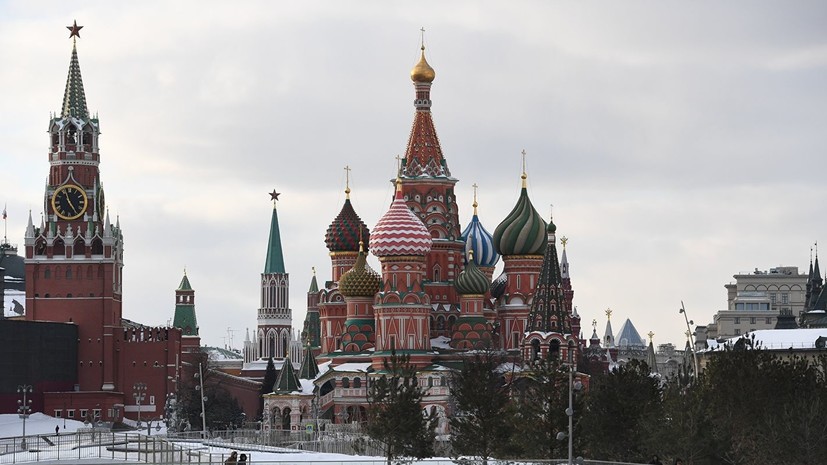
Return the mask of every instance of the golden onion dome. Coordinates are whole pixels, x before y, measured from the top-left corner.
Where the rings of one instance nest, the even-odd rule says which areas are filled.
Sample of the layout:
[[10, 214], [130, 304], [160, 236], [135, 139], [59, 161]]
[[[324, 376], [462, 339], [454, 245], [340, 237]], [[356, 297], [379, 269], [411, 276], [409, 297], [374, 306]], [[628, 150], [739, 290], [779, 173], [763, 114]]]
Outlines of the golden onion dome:
[[424, 44], [421, 48], [421, 57], [418, 63], [413, 68], [411, 71], [411, 78], [413, 82], [432, 82], [435, 78], [435, 71], [428, 63], [425, 57], [424, 51], [425, 49]]

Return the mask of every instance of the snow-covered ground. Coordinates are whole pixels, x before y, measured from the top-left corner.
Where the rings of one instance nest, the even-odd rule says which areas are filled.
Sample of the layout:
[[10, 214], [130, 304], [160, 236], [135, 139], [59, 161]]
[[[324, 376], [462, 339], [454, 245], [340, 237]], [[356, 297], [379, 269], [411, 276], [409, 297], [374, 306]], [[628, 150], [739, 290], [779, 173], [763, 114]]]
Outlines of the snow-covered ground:
[[[381, 457], [355, 456], [340, 454], [308, 452], [290, 449], [244, 444], [222, 444], [218, 441], [197, 442], [171, 441], [156, 441], [156, 432], [153, 427], [152, 437], [146, 437], [146, 430], [127, 434], [96, 433], [84, 432], [73, 434], [76, 430], [87, 427], [82, 422], [66, 419], [66, 429], [63, 428], [63, 420], [40, 413], [33, 413], [26, 422], [27, 450], [20, 449], [20, 438], [22, 431], [22, 420], [15, 414], [0, 415], [0, 464], [43, 462], [59, 464], [96, 464], [129, 462], [170, 463], [207, 463], [222, 464], [233, 451], [246, 454], [248, 463], [263, 464], [331, 465], [346, 464], [371, 464], [382, 465], [386, 462]], [[429, 459], [416, 463], [427, 463], [433, 465], [448, 465], [454, 463], [448, 459]], [[55, 428], [58, 424], [61, 428], [61, 435], [55, 436]]]
[[[64, 428], [64, 419], [52, 417], [41, 413], [32, 413], [26, 421], [26, 435], [32, 435], [55, 434], [55, 427], [59, 425], [61, 433], [66, 432], [75, 432], [77, 429], [85, 427], [84, 423], [79, 421], [66, 419]], [[14, 437], [22, 435], [23, 425], [23, 420], [16, 414], [0, 414], [0, 438]]]

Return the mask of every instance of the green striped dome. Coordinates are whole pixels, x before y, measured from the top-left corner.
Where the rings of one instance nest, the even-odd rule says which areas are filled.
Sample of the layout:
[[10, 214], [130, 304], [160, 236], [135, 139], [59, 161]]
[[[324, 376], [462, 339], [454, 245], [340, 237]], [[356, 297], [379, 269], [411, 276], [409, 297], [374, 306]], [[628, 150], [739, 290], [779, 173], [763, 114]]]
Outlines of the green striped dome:
[[493, 238], [496, 251], [504, 256], [513, 255], [543, 255], [547, 244], [547, 234], [546, 230], [547, 224], [534, 208], [527, 194], [527, 189], [523, 187], [520, 196], [516, 205], [509, 215], [497, 226]]
[[455, 288], [460, 295], [480, 295], [485, 294], [488, 290], [490, 283], [488, 279], [482, 271], [478, 268], [473, 260], [469, 258], [468, 263], [463, 271], [459, 275], [455, 282]]
[[341, 294], [347, 297], [373, 297], [379, 290], [381, 282], [380, 276], [366, 264], [366, 253], [361, 249], [353, 268], [342, 275], [339, 281], [339, 290]]

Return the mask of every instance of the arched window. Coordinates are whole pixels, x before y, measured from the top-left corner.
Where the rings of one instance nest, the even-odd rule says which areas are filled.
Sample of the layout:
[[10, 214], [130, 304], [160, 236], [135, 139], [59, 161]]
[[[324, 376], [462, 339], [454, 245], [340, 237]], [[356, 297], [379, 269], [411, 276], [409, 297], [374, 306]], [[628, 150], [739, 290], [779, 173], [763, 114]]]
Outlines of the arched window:
[[285, 407], [282, 414], [282, 429], [284, 430], [288, 430], [288, 432], [291, 428], [291, 410], [289, 407]]
[[35, 255], [45, 255], [46, 245], [46, 240], [41, 237], [36, 241], [34, 251]]
[[49, 267], [45, 267], [44, 272], [44, 279], [50, 279], [51, 277], [51, 271]]
[[552, 340], [550, 344], [549, 351], [549, 358], [552, 359], [559, 359], [560, 355], [560, 342], [557, 340]]
[[539, 360], [540, 352], [540, 341], [537, 339], [533, 339], [531, 342], [531, 361], [535, 361]]
[[103, 244], [102, 240], [98, 237], [97, 236], [94, 240], [93, 238], [91, 250], [92, 255], [102, 255], [103, 253]]
[[342, 377], [341, 383], [343, 388], [349, 388], [350, 386], [350, 381], [348, 377], [344, 377], [343, 379]]
[[83, 239], [79, 238], [75, 240], [73, 248], [73, 255], [76, 256], [81, 256], [85, 255], [85, 243]]
[[53, 255], [56, 256], [61, 256], [65, 255], [66, 251], [65, 250], [65, 244], [63, 240], [64, 239], [58, 238], [54, 240], [53, 247]]
[[353, 387], [356, 388], [361, 388], [361, 378], [357, 377], [355, 377], [353, 381]]

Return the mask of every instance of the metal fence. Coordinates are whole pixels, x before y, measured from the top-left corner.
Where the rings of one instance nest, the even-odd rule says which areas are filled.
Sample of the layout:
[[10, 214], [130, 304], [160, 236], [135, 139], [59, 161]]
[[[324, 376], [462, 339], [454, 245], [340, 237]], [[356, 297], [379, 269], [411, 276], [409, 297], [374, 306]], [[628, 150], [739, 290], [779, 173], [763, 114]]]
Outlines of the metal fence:
[[[200, 432], [175, 434], [167, 436], [150, 436], [134, 433], [114, 433], [104, 430], [90, 429], [68, 434], [27, 436], [24, 449], [21, 437], [11, 438], [0, 438], [0, 464], [10, 464], [46, 461], [57, 463], [76, 464], [80, 462], [99, 463], [140, 462], [154, 464], [224, 464], [231, 449], [249, 455], [248, 464], [284, 464], [284, 461], [261, 460], [261, 453], [291, 453], [289, 463], [297, 465], [386, 465], [386, 460], [368, 457], [383, 457], [381, 445], [361, 435], [350, 434], [346, 431], [333, 431], [310, 438], [302, 432], [276, 431], [266, 435], [254, 430], [217, 431], [210, 433], [210, 438], [202, 439]], [[566, 459], [503, 461], [493, 459], [488, 461], [489, 465], [547, 465], [566, 464]], [[296, 453], [301, 452], [334, 453], [361, 456], [348, 460], [329, 460], [309, 455], [306, 461], [296, 459]], [[460, 461], [432, 458], [412, 462], [433, 465], [454, 465]], [[585, 460], [576, 463], [587, 465], [636, 465], [604, 461]], [[437, 445], [436, 456], [449, 457], [447, 442], [441, 440]], [[468, 459], [462, 462], [468, 465], [481, 464], [481, 460]], [[216, 447], [223, 452], [214, 452]]]

